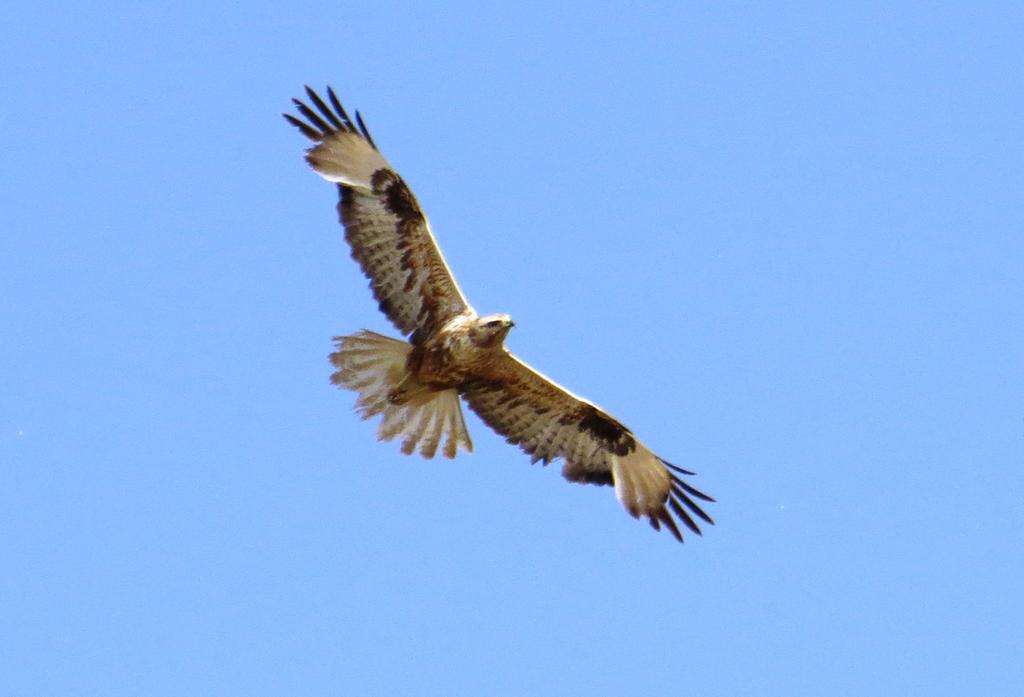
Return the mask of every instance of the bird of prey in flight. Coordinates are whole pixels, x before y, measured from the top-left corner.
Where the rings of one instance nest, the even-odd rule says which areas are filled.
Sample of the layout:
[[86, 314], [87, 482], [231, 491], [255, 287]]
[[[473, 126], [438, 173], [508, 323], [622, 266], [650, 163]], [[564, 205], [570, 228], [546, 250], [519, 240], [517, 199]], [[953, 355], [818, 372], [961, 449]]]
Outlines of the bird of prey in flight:
[[714, 524], [696, 500], [714, 501], [682, 479], [694, 473], [669, 463], [648, 449], [629, 429], [596, 405], [571, 393], [509, 352], [503, 343], [514, 323], [507, 314], [479, 315], [464, 297], [442, 255], [426, 217], [408, 185], [383, 157], [358, 112], [352, 120], [330, 87], [325, 100], [307, 86], [309, 104], [293, 99], [298, 115], [283, 116], [314, 144], [304, 158], [318, 175], [336, 184], [340, 199], [337, 208], [352, 255], [370, 281], [370, 288], [382, 311], [406, 339], [394, 339], [367, 330], [335, 339], [337, 350], [330, 355], [333, 384], [358, 392], [357, 409], [364, 419], [380, 415], [379, 440], [402, 439], [401, 451], [432, 458], [438, 450], [451, 459], [460, 448], [472, 452], [472, 443], [462, 413], [460, 398], [498, 433], [530, 455], [532, 462], [562, 459], [562, 475], [571, 482], [613, 485], [619, 501], [634, 518], [645, 517], [656, 530], [663, 525], [681, 542], [683, 537], [677, 522], [700, 535], [695, 518]]

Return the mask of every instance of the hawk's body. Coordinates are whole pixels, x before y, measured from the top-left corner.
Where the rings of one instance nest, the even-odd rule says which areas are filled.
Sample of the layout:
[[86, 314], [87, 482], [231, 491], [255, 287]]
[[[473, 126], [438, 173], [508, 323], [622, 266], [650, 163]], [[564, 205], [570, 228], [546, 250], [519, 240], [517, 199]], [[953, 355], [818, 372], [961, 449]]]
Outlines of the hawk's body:
[[306, 91], [316, 110], [294, 99], [305, 121], [286, 114], [286, 118], [315, 143], [306, 159], [318, 174], [339, 186], [338, 210], [353, 255], [368, 277], [381, 310], [409, 340], [400, 341], [367, 331], [337, 339], [339, 350], [331, 355], [334, 384], [359, 392], [357, 407], [365, 419], [381, 413], [380, 440], [402, 437], [402, 450], [433, 458], [444, 437], [443, 454], [453, 458], [459, 447], [471, 452], [472, 444], [461, 412], [460, 397], [492, 428], [531, 455], [533, 462], [564, 459], [563, 474], [569, 481], [614, 485], [618, 498], [634, 517], [645, 516], [657, 530], [663, 522], [681, 542], [682, 537], [673, 514], [691, 530], [700, 532], [690, 513], [709, 523], [713, 522], [693, 499], [713, 500], [684, 482], [679, 475], [692, 474], [657, 457], [624, 426], [595, 405], [576, 396], [517, 359], [502, 344], [513, 324], [506, 314], [480, 317], [462, 295], [433, 237], [427, 221], [410, 189], [380, 154], [357, 112], [354, 123], [329, 89], [330, 107], [310, 88]]

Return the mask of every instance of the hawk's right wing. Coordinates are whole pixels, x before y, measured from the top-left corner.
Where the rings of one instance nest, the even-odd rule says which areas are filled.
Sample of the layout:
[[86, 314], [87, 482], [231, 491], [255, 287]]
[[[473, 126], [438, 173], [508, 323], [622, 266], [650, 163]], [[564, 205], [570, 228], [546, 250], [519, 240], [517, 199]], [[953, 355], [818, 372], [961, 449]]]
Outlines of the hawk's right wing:
[[663, 523], [678, 540], [683, 541], [676, 518], [694, 533], [701, 534], [694, 516], [710, 524], [712, 520], [695, 500], [714, 501], [710, 497], [685, 482], [681, 476], [694, 474], [660, 458], [639, 441], [629, 429], [595, 405], [573, 394], [506, 351], [500, 359], [489, 365], [460, 391], [470, 406], [489, 426], [530, 455], [533, 461], [548, 462], [557, 458], [564, 459], [563, 476], [570, 481], [603, 485], [612, 484], [621, 503], [633, 517], [645, 516], [656, 530]]

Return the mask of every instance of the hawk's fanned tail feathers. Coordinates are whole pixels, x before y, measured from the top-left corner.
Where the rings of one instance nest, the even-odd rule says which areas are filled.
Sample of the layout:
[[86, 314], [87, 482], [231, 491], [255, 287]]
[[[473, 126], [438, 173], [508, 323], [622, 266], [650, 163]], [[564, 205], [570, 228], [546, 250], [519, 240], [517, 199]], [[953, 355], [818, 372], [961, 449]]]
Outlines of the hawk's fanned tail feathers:
[[365, 420], [379, 414], [383, 415], [378, 434], [380, 441], [402, 436], [402, 453], [410, 454], [418, 448], [424, 458], [433, 458], [444, 436], [443, 455], [453, 459], [459, 447], [472, 452], [472, 443], [464, 420], [458, 395], [454, 389], [435, 391], [419, 383], [407, 370], [407, 360], [412, 347], [409, 343], [364, 330], [354, 335], [336, 338], [338, 350], [329, 356], [336, 369], [331, 378], [332, 384], [359, 392], [356, 409]]

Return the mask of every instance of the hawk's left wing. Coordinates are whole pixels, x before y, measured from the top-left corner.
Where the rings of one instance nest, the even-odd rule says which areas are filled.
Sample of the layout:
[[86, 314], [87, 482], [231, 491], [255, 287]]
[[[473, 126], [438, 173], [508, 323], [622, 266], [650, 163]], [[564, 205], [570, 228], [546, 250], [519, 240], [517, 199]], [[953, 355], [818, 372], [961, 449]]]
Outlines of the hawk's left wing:
[[308, 150], [307, 161], [323, 178], [338, 184], [340, 195], [338, 210], [352, 254], [370, 281], [371, 288], [382, 312], [405, 334], [428, 335], [454, 316], [473, 312], [454, 279], [431, 232], [429, 224], [410, 188], [381, 155], [358, 113], [353, 123], [331, 88], [327, 92], [330, 106], [308, 86], [307, 94], [316, 110], [296, 98], [293, 102], [304, 120], [286, 113], [284, 117], [317, 144]]
[[714, 500], [685, 482], [679, 476], [693, 473], [668, 463], [649, 450], [623, 425], [595, 405], [578, 397], [507, 352], [503, 357], [462, 389], [462, 394], [472, 409], [492, 428], [531, 455], [533, 463], [541, 459], [545, 464], [557, 458], [564, 459], [563, 476], [569, 481], [604, 485], [613, 484], [619, 500], [633, 517], [645, 516], [656, 530], [663, 522], [680, 542], [683, 538], [672, 514], [697, 535], [700, 530], [690, 513], [710, 524], [714, 522], [693, 499]]

